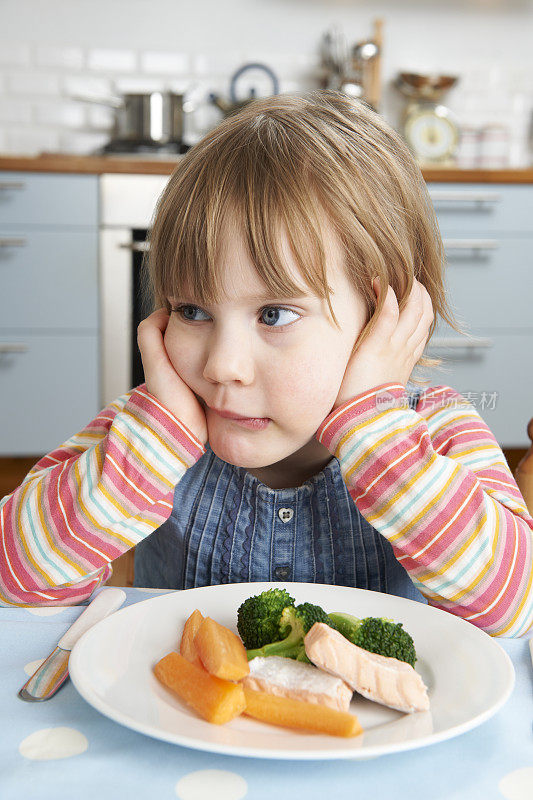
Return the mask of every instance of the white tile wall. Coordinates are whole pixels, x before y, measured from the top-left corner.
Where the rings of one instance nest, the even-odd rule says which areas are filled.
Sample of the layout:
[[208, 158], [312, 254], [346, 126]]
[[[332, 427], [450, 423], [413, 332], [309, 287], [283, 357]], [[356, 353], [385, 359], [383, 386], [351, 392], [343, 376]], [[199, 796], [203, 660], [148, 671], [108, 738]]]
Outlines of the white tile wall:
[[62, 70], [81, 70], [84, 65], [84, 53], [81, 47], [77, 47], [61, 48], [49, 46], [37, 46], [34, 51], [34, 60], [36, 65], [40, 67], [53, 68], [58, 68]]
[[147, 52], [141, 55], [141, 71], [148, 74], [154, 74], [176, 76], [190, 73], [190, 59], [188, 55], [183, 53], [155, 52]]
[[17, 72], [13, 69], [6, 73], [7, 85], [7, 90], [11, 96], [24, 95], [40, 96], [59, 95], [60, 87], [60, 76], [55, 74], [33, 71], [23, 71]]
[[[0, 151], [35, 154], [45, 149], [78, 153], [91, 152], [110, 140], [114, 111], [73, 99], [74, 95], [104, 97], [116, 94], [165, 90], [183, 92], [193, 85], [197, 109], [186, 117], [185, 136], [190, 143], [196, 141], [223, 116], [208, 100], [211, 91], [228, 98], [230, 75], [245, 62], [264, 62], [278, 74], [282, 93], [318, 87], [320, 39], [334, 23], [342, 29], [349, 44], [370, 37], [378, 12], [384, 17], [383, 91], [382, 114], [398, 128], [402, 101], [391, 83], [398, 71], [447, 71], [460, 75], [460, 83], [444, 98], [462, 125], [478, 127], [495, 122], [507, 125], [509, 133], [508, 159], [511, 167], [531, 163], [527, 141], [533, 102], [533, 50], [530, 45], [533, 22], [533, 0], [471, 0], [428, 3], [424, 0], [383, 0], [377, 12], [373, 0], [349, 3], [345, 0], [316, 0], [312, 2], [260, 0], [225, 0], [225, 4], [211, 0], [154, 0], [148, 9], [143, 0], [91, 0], [91, 14], [78, 15], [73, 6], [58, 0], [48, 0], [47, 15], [42, 15], [40, 0], [6, 0], [0, 32]], [[257, 87], [268, 93], [269, 80], [256, 78]], [[29, 22], [38, 19], [38, 37], [32, 34]]]
[[135, 53], [131, 51], [111, 50], [105, 50], [95, 49], [88, 52], [87, 65], [89, 70], [109, 72], [122, 72], [131, 73], [137, 68], [137, 58]]

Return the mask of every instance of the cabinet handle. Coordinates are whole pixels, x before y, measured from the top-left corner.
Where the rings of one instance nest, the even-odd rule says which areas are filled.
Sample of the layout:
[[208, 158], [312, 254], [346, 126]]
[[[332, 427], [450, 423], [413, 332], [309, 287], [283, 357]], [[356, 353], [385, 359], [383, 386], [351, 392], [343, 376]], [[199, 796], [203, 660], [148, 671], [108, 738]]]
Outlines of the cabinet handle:
[[24, 189], [26, 185], [25, 182], [17, 181], [0, 181], [0, 190], [19, 190]]
[[10, 238], [2, 237], [0, 240], [0, 247], [21, 247], [26, 246], [27, 242], [26, 238]]
[[482, 191], [430, 191], [430, 196], [433, 201], [451, 203], [494, 203], [498, 202], [503, 198], [500, 192]]
[[0, 343], [0, 353], [20, 353], [27, 352], [29, 349], [28, 345], [21, 343], [14, 342], [14, 343]]
[[479, 338], [473, 341], [465, 341], [458, 337], [438, 337], [429, 341], [428, 349], [461, 349], [465, 348], [474, 349], [483, 349], [493, 347], [493, 340], [485, 338]]
[[119, 248], [131, 250], [135, 252], [145, 252], [149, 250], [149, 242], [143, 241], [136, 241], [128, 243], [120, 243], [118, 246]]
[[499, 240], [483, 239], [444, 239], [443, 243], [446, 250], [475, 250], [479, 251], [488, 250], [496, 250], [500, 245]]

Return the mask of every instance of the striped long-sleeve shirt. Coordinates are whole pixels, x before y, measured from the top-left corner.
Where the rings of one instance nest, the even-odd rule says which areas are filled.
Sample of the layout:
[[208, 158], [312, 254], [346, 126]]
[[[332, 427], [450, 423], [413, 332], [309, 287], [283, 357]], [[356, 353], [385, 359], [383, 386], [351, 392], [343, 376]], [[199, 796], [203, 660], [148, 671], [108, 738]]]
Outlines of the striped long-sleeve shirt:
[[[393, 545], [394, 553], [431, 605], [451, 611], [496, 636], [520, 636], [528, 631], [533, 621], [532, 548], [533, 522], [496, 440], [475, 409], [450, 387], [439, 386], [424, 391], [415, 411], [409, 409], [403, 385], [385, 384], [356, 397], [328, 415], [315, 435], [338, 459], [344, 481], [361, 514]], [[158, 528], [170, 516], [175, 485], [205, 451], [200, 441], [147, 391], [144, 384], [110, 404], [90, 424], [34, 466], [19, 488], [0, 502], [0, 600], [8, 604], [27, 605], [81, 602], [110, 577], [112, 561]]]

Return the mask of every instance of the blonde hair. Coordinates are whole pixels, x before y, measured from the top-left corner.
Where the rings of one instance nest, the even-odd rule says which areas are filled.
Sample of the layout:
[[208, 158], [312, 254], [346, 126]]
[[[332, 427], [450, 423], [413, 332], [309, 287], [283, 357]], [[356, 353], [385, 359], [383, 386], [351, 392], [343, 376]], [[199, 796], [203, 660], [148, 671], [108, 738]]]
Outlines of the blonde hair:
[[[378, 275], [381, 287], [391, 284], [402, 310], [415, 278], [425, 286], [431, 298], [435, 315], [428, 336], [432, 335], [439, 316], [461, 334], [447, 303], [443, 284], [444, 254], [438, 223], [421, 171], [401, 137], [370, 107], [337, 91], [318, 90], [259, 99], [222, 121], [186, 153], [174, 171], [157, 204], [149, 234], [149, 250], [145, 265], [155, 308], [164, 307], [170, 312], [169, 297], [181, 295], [186, 287], [200, 305], [221, 302], [221, 277], [215, 268], [228, 224], [237, 225], [245, 240], [253, 266], [274, 296], [298, 295], [298, 288], [289, 277], [281, 247], [281, 232], [286, 233], [293, 257], [307, 285], [315, 295], [326, 299], [335, 324], [327, 278], [321, 219], [325, 213], [343, 248], [346, 274], [367, 304], [368, 320], [356, 343], [354, 351], [373, 329], [376, 309], [380, 311], [386, 293], [381, 291], [378, 304], [370, 283]], [[418, 366], [436, 367], [442, 360], [421, 356]]]

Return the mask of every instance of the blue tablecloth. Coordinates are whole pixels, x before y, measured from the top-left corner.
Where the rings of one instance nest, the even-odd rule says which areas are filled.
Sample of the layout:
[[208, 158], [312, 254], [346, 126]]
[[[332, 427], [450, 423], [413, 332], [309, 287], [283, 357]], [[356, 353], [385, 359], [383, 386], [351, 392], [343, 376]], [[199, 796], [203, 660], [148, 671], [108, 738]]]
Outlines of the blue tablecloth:
[[[56, 609], [0, 608], [1, 653], [0, 672], [0, 800], [99, 800], [111, 798], [132, 800], [178, 798], [182, 800], [267, 800], [289, 798], [352, 800], [369, 797], [396, 800], [482, 800], [533, 800], [533, 751], [532, 747], [533, 673], [527, 640], [498, 640], [512, 659], [516, 672], [516, 684], [510, 700], [495, 716], [474, 730], [443, 743], [365, 761], [277, 761], [220, 755], [189, 749], [149, 738], [111, 721], [85, 702], [69, 680], [56, 696], [44, 703], [23, 703], [16, 694], [30, 673], [31, 665], [45, 657], [80, 613], [80, 607]], [[126, 606], [159, 594], [155, 590], [127, 589]]]

